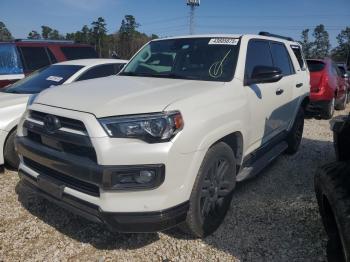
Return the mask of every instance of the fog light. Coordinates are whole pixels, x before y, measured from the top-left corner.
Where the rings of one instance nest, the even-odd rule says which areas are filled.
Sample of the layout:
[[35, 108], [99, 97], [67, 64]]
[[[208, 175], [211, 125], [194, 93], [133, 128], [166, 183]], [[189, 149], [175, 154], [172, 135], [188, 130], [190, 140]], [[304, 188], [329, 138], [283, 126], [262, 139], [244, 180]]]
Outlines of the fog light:
[[153, 180], [154, 180], [155, 176], [155, 171], [145, 170], [141, 170], [138, 176], [135, 176], [135, 181], [140, 184], [144, 184], [149, 183]]

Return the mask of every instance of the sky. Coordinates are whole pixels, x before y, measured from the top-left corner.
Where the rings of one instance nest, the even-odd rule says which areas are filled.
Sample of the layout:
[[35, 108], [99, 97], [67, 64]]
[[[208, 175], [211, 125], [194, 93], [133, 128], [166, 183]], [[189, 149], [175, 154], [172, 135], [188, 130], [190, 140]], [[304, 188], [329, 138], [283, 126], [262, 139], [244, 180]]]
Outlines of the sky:
[[[79, 30], [85, 25], [89, 25], [100, 16], [106, 20], [108, 33], [112, 33], [118, 30], [125, 14], [132, 14], [141, 25], [138, 30], [149, 35], [153, 33], [162, 37], [167, 36], [185, 35], [189, 33], [189, 19], [190, 9], [186, 4], [186, 0], [0, 0], [0, 21], [4, 22], [15, 38], [25, 38], [31, 30], [41, 31], [41, 25], [46, 25], [58, 30], [62, 34]], [[195, 11], [195, 34], [212, 33], [256, 33], [260, 31], [267, 31], [278, 34], [290, 36], [299, 41], [302, 29], [308, 28], [312, 30], [317, 25], [323, 23], [330, 35], [332, 47], [336, 46], [336, 35], [344, 28], [350, 25], [350, 0], [295, 0], [291, 1], [281, 0], [202, 0], [200, 5]]]

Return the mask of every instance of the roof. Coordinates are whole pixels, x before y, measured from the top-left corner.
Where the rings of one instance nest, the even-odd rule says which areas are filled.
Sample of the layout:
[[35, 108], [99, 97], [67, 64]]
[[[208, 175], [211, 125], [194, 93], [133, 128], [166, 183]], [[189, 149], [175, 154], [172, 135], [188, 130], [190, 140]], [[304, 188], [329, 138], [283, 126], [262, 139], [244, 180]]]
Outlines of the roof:
[[94, 59], [84, 59], [70, 60], [62, 62], [57, 63], [54, 65], [74, 65], [89, 66], [93, 66], [102, 64], [119, 63], [127, 63], [128, 61], [129, 60], [113, 59], [105, 59], [98, 58]]
[[190, 38], [239, 38], [245, 36], [245, 37], [254, 38], [271, 40], [272, 39], [277, 41], [289, 43], [293, 43], [298, 45], [300, 44], [296, 41], [292, 41], [284, 39], [278, 37], [268, 36], [264, 36], [256, 34], [202, 34], [200, 35], [188, 35], [180, 36], [170, 37], [155, 39], [152, 41], [166, 40], [171, 39]]

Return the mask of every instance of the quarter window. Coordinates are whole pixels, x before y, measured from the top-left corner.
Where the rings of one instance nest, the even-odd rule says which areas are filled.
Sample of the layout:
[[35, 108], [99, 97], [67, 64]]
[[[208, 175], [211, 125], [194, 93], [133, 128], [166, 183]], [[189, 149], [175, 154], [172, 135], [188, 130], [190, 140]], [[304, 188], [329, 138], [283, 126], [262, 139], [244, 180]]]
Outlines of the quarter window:
[[296, 45], [292, 45], [291, 47], [295, 56], [297, 59], [301, 69], [304, 70], [305, 70], [305, 62], [303, 57], [302, 52], [300, 47]]
[[256, 66], [267, 66], [272, 67], [273, 65], [272, 57], [271, 56], [269, 42], [265, 41], [256, 40], [250, 41], [248, 45], [246, 62], [245, 75], [247, 79], [251, 79], [253, 71]]
[[274, 63], [274, 66], [280, 68], [284, 76], [286, 76], [290, 75], [294, 73], [294, 71], [291, 66], [291, 61], [287, 50], [284, 44], [272, 42], [271, 45], [271, 50]]

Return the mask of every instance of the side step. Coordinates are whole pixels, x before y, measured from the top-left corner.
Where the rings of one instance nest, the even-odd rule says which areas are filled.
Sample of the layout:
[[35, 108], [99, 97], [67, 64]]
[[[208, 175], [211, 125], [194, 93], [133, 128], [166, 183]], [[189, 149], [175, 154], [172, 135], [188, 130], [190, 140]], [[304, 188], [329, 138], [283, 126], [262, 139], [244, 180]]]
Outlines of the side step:
[[262, 157], [258, 159], [250, 166], [245, 167], [241, 170], [237, 176], [237, 180], [238, 182], [251, 178], [255, 176], [267, 166], [275, 159], [280, 155], [288, 148], [288, 144], [284, 141], [282, 141], [271, 149], [271, 150], [265, 153]]

